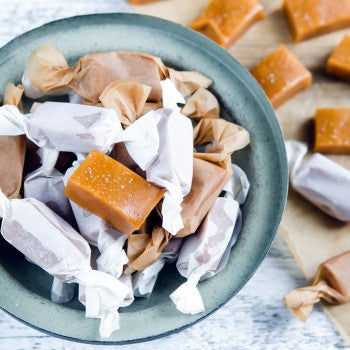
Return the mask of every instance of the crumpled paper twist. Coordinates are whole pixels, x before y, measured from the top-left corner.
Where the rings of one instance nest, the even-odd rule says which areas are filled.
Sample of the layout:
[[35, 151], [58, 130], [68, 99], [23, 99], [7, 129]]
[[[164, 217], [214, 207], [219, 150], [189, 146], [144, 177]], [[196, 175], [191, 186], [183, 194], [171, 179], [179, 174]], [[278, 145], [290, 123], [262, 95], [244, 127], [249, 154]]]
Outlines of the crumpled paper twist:
[[307, 287], [297, 289], [291, 292], [284, 297], [283, 302], [292, 314], [297, 317], [300, 321], [306, 321], [312, 311], [314, 304], [318, 303], [322, 299], [331, 304], [340, 304], [350, 302], [350, 252], [347, 252], [332, 258], [321, 264], [312, 285]]

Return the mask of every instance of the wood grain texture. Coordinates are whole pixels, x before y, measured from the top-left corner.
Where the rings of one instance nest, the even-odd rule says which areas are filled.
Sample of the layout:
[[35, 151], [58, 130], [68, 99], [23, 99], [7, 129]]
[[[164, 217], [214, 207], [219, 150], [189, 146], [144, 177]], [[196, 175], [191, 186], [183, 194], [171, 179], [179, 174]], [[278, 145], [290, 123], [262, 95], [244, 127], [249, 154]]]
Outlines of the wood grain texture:
[[[125, 346], [125, 350], [162, 349], [172, 350], [185, 349], [287, 349], [346, 349], [343, 340], [325, 314], [317, 307], [307, 323], [303, 324], [294, 319], [282, 305], [281, 300], [283, 295], [293, 289], [307, 283], [282, 239], [277, 237], [269, 254], [259, 270], [238, 295], [219, 310], [205, 320], [182, 332], [169, 337], [148, 343]], [[320, 71], [320, 66], [314, 63], [320, 59], [324, 60], [326, 54], [334, 44], [334, 39], [327, 36], [313, 40], [309, 44], [301, 43], [296, 46], [291, 45], [288, 26], [279, 8], [280, 0], [263, 0], [268, 19], [255, 25], [228, 51], [249, 68], [283, 41], [300, 57], [304, 63], [314, 71]], [[118, 0], [78, 0], [74, 1], [62, 0], [11, 0], [0, 0], [0, 47], [16, 36], [28, 30], [50, 21], [79, 14], [113, 12], [118, 11]], [[51, 337], [36, 331], [0, 311], [0, 349], [31, 349], [35, 350], [58, 349], [73, 350], [102, 349], [102, 347], [74, 343]], [[164, 0], [157, 4], [138, 7], [137, 11], [162, 16], [172, 20], [190, 22], [194, 11], [199, 13], [208, 0]], [[289, 102], [278, 110], [279, 120], [287, 126], [286, 131], [295, 128], [292, 118], [298, 118], [300, 109], [304, 111], [303, 115], [312, 115], [312, 109], [307, 102], [311, 99], [308, 94], [337, 97], [336, 89], [346, 84], [338, 83], [331, 89], [322, 83], [323, 79], [329, 79], [320, 74], [320, 84], [325, 86], [324, 92], [310, 90], [296, 97], [295, 102]], [[288, 105], [293, 103], [296, 109], [292, 116]], [[191, 6], [191, 13], [183, 6]], [[275, 35], [260, 35], [267, 32]], [[298, 132], [303, 133], [301, 129], [297, 127]]]

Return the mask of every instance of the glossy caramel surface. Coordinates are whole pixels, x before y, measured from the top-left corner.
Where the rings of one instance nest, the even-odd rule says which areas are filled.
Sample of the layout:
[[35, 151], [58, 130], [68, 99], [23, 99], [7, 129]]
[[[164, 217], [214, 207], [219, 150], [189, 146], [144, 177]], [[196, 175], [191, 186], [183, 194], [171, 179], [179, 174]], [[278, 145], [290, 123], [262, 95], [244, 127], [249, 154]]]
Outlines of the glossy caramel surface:
[[315, 151], [327, 153], [350, 153], [350, 108], [325, 108], [317, 110], [315, 118]]
[[283, 45], [280, 45], [274, 52], [263, 59], [262, 62], [251, 70], [252, 74], [261, 86], [270, 100], [273, 106], [277, 107], [301, 90], [311, 85], [312, 79], [311, 74], [297, 58]]
[[298, 41], [339, 29], [350, 26], [350, 0], [284, 0], [284, 10], [289, 20], [294, 41]]
[[71, 176], [66, 187], [65, 194], [74, 202], [85, 209], [101, 217], [123, 233], [130, 234], [141, 226], [151, 211], [163, 196], [164, 191], [156, 186], [147, 181], [132, 171], [110, 157], [98, 151], [92, 151]]
[[226, 47], [240, 36], [252, 24], [256, 21], [265, 17], [264, 16], [263, 7], [255, 0], [212, 0], [201, 16], [200, 16], [191, 24], [191, 28], [201, 32], [209, 37], [220, 45]]

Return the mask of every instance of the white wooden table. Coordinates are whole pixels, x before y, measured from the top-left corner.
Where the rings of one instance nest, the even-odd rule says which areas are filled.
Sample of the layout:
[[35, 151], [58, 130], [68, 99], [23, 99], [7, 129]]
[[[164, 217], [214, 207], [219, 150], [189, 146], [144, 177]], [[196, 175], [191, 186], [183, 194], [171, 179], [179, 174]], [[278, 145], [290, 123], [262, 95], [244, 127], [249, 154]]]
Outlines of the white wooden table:
[[[344, 343], [334, 326], [323, 313], [318, 305], [307, 323], [303, 324], [294, 319], [282, 305], [281, 300], [285, 293], [306, 283], [302, 275], [282, 239], [277, 237], [269, 254], [255, 275], [237, 296], [214, 314], [203, 321], [188, 329], [172, 336], [147, 343], [126, 346], [122, 348], [135, 350], [150, 349], [154, 350], [217, 349], [270, 349], [283, 350], [296, 349], [300, 350], [309, 349], [346, 349]], [[0, 0], [0, 47], [23, 32], [55, 19], [81, 14], [109, 12], [118, 12], [119, 1], [109, 0]], [[26, 326], [0, 311], [0, 349], [6, 350], [21, 349], [45, 350], [49, 349], [62, 350], [75, 349], [73, 350], [99, 349], [103, 347], [73, 343], [52, 337], [41, 333]]]

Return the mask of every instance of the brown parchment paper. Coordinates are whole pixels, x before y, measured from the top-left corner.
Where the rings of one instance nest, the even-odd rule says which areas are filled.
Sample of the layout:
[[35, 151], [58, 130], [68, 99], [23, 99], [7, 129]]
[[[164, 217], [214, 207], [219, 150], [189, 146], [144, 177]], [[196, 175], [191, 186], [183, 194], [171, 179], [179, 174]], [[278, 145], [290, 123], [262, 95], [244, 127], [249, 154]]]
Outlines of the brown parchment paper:
[[[271, 52], [283, 42], [313, 74], [314, 82], [311, 88], [293, 98], [280, 107], [277, 111], [277, 116], [286, 139], [295, 139], [312, 143], [311, 122], [316, 108], [335, 106], [350, 106], [350, 85], [327, 76], [325, 72], [325, 65], [328, 56], [345, 34], [350, 34], [350, 29], [346, 29], [294, 44], [291, 39], [289, 26], [281, 9], [282, 0], [260, 0], [266, 15], [266, 19], [253, 25], [241, 38], [228, 48], [228, 52], [249, 69], [255, 65], [264, 57]], [[315, 276], [318, 266], [327, 259], [350, 250], [350, 225], [337, 222], [323, 213], [291, 190], [279, 232], [283, 235], [306, 278], [311, 281]], [[207, 4], [209, 0], [165, 0], [160, 2], [143, 6], [133, 6], [136, 12], [155, 15], [186, 25], [198, 16]], [[331, 318], [336, 325], [350, 346], [350, 304], [330, 306], [324, 304], [325, 311]], [[329, 157], [350, 170], [350, 156], [337, 155]]]
[[[19, 198], [21, 187], [23, 174], [23, 170], [26, 150], [26, 138], [23, 134], [19, 136], [0, 136], [0, 188], [8, 198]], [[21, 100], [23, 92], [23, 86], [21, 85], [16, 86], [11, 83], [7, 85], [4, 93], [3, 104], [11, 104], [17, 106], [21, 106]]]

